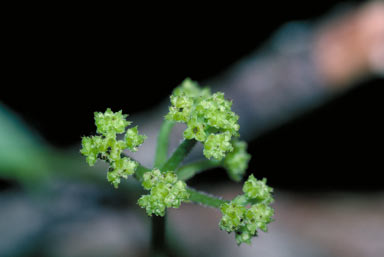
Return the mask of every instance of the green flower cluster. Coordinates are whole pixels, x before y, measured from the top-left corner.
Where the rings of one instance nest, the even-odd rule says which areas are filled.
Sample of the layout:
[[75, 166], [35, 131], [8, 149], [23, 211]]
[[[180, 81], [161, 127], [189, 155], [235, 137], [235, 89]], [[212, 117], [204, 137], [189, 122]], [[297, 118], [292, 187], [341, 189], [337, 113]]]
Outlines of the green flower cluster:
[[246, 142], [243, 141], [233, 140], [232, 144], [234, 148], [232, 152], [229, 152], [226, 156], [223, 161], [223, 167], [226, 169], [229, 176], [232, 180], [239, 182], [242, 178], [248, 166], [248, 163], [251, 157], [247, 152], [247, 146]]
[[[82, 147], [80, 151], [86, 158], [88, 165], [93, 166], [99, 159], [109, 163], [107, 178], [116, 189], [123, 178], [127, 179], [129, 175], [135, 174], [135, 178], [141, 182], [144, 189], [148, 190], [148, 194], [141, 196], [138, 200], [138, 205], [145, 210], [148, 215], [164, 216], [167, 208], [179, 208], [182, 202], [194, 202], [221, 209], [222, 217], [219, 225], [220, 229], [229, 233], [234, 232], [237, 244], [245, 243], [250, 244], [252, 237], [256, 237], [259, 230], [266, 232], [267, 226], [272, 220], [274, 211], [271, 205], [273, 201], [272, 193], [273, 189], [266, 185], [266, 179], [258, 180], [251, 174], [243, 186], [243, 193], [230, 201], [224, 200], [187, 187], [186, 183], [180, 179], [187, 179], [200, 172], [213, 167], [222, 167], [226, 169], [230, 178], [235, 181], [241, 181], [251, 157], [247, 152], [247, 143], [238, 140], [239, 134], [238, 116], [232, 110], [232, 102], [225, 99], [223, 92], [213, 93], [207, 88], [200, 88], [197, 83], [187, 78], [173, 92], [170, 98], [171, 106], [159, 133], [155, 159], [155, 167], [151, 170], [144, 167], [134, 160], [124, 155], [125, 150], [136, 152], [147, 136], [139, 134], [137, 126], [128, 128], [132, 123], [126, 120], [127, 116], [121, 112], [112, 112], [109, 108], [104, 112], [94, 112], [97, 135], [82, 138]], [[168, 142], [174, 122], [181, 122], [187, 124], [183, 134], [185, 139], [168, 159]], [[204, 160], [180, 166], [190, 152], [197, 140], [204, 145], [203, 153], [208, 160]]]
[[148, 215], [151, 216], [154, 214], [158, 216], [164, 216], [166, 208], [171, 208], [169, 207], [177, 208], [180, 206], [182, 201], [187, 201], [189, 198], [189, 194], [186, 189], [186, 184], [182, 181], [177, 178], [176, 174], [170, 171], [163, 173], [157, 169], [152, 170], [152, 171], [144, 173], [143, 178], [142, 184], [145, 189], [150, 190], [150, 194], [142, 196], [138, 201], [138, 204], [143, 208], [145, 208]]
[[222, 160], [228, 152], [232, 152], [233, 148], [231, 141], [233, 137], [239, 137], [238, 115], [231, 111], [232, 103], [224, 98], [224, 94], [220, 92], [212, 94], [208, 88], [201, 89], [196, 82], [186, 78], [178, 88], [176, 88], [171, 96], [171, 105], [165, 119], [177, 122], [182, 122], [187, 124], [187, 128], [184, 132], [184, 138], [189, 139], [194, 139], [204, 144], [204, 155], [209, 159], [214, 158], [217, 160]]
[[82, 137], [82, 148], [80, 152], [85, 156], [88, 164], [92, 166], [96, 163], [97, 159], [105, 160], [110, 166], [107, 176], [108, 181], [110, 182], [117, 188], [122, 178], [126, 179], [129, 175], [133, 174], [137, 167], [138, 163], [122, 155], [123, 150], [128, 149], [133, 152], [137, 151], [137, 147], [143, 143], [146, 137], [145, 135], [140, 135], [138, 132], [137, 126], [127, 130], [125, 134], [124, 140], [117, 140], [117, 134], [122, 134], [131, 123], [126, 120], [127, 115], [123, 115], [121, 111], [114, 113], [108, 108], [105, 113], [97, 112], [94, 113], [95, 121], [98, 135], [89, 137]]
[[243, 187], [244, 194], [238, 196], [228, 203], [222, 204], [220, 208], [223, 215], [219, 225], [221, 229], [227, 231], [228, 233], [232, 232], [236, 232], [236, 240], [237, 244], [245, 243], [250, 244], [252, 237], [257, 236], [257, 228], [265, 232], [267, 231], [267, 224], [271, 222], [274, 211], [269, 205], [273, 202], [273, 198], [271, 194], [273, 190], [265, 184], [267, 179], [257, 180], [252, 174], [245, 183]]

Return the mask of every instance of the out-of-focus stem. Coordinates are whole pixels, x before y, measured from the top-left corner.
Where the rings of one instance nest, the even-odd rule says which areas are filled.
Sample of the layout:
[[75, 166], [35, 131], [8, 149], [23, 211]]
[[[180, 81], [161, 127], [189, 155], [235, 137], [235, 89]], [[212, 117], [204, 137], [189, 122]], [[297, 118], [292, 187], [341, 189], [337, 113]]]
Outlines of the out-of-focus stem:
[[202, 160], [197, 162], [188, 164], [182, 166], [178, 169], [176, 171], [178, 178], [185, 181], [191, 178], [198, 173], [199, 173], [212, 168], [219, 167], [221, 163], [217, 161], [207, 160]]
[[166, 213], [163, 218], [155, 215], [151, 217], [152, 223], [152, 228], [150, 256], [155, 257], [166, 256], [167, 249], [166, 244], [165, 236], [166, 228]]
[[161, 166], [163, 166], [166, 161], [168, 156], [169, 136], [172, 130], [174, 123], [174, 122], [166, 120], [164, 120], [160, 129], [157, 140], [156, 155], [155, 153], [154, 167], [157, 168], [161, 168]]

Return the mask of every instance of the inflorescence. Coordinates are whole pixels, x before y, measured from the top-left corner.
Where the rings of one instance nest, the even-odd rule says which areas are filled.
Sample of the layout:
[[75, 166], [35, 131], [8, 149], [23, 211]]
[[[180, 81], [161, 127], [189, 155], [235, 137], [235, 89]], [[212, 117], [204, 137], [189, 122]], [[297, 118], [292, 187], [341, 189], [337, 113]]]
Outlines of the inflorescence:
[[229, 177], [233, 180], [237, 182], [241, 181], [246, 170], [248, 166], [248, 163], [251, 157], [247, 152], [247, 146], [246, 142], [237, 140], [232, 140], [233, 151], [228, 153], [223, 161], [223, 167], [227, 170]]
[[164, 172], [164, 173], [157, 169], [152, 170], [154, 171], [146, 172], [143, 177], [142, 185], [146, 190], [150, 190], [150, 194], [142, 196], [138, 201], [138, 203], [142, 208], [146, 209], [147, 214], [151, 217], [153, 213], [158, 216], [164, 216], [166, 208], [178, 208], [181, 204], [182, 201], [188, 201], [189, 195], [186, 189], [186, 183], [178, 179], [176, 174], [170, 171]]
[[[107, 179], [117, 189], [122, 177], [126, 178], [136, 172], [136, 178], [140, 180], [144, 189], [148, 190], [149, 194], [141, 196], [138, 201], [139, 206], [145, 209], [148, 215], [164, 216], [167, 208], [178, 208], [182, 202], [188, 202], [194, 191], [188, 191], [186, 183], [178, 178], [177, 171], [163, 170], [166, 166], [149, 170], [143, 174], [137, 171], [140, 164], [123, 154], [123, 150], [137, 151], [139, 146], [144, 142], [147, 136], [139, 134], [137, 126], [127, 129], [131, 122], [126, 120], [127, 115], [122, 114], [122, 110], [114, 113], [109, 107], [104, 113], [94, 112], [97, 135], [89, 137], [83, 137], [81, 153], [85, 156], [88, 164], [92, 167], [98, 159], [103, 160], [109, 164]], [[200, 141], [204, 147], [203, 153], [210, 163], [225, 168], [230, 178], [235, 181], [241, 181], [244, 175], [251, 157], [247, 152], [247, 143], [238, 140], [239, 134], [238, 115], [231, 111], [232, 102], [225, 99], [224, 94], [220, 92], [212, 94], [208, 88], [200, 88], [196, 82], [186, 78], [173, 92], [170, 98], [171, 105], [165, 119], [172, 122], [181, 122], [188, 125], [183, 134], [185, 139]], [[235, 232], [237, 244], [250, 243], [251, 238], [257, 235], [257, 230], [267, 231], [267, 224], [271, 222], [274, 211], [269, 205], [273, 202], [272, 189], [266, 185], [266, 179], [257, 180], [252, 174], [243, 185], [243, 194], [238, 196], [231, 201], [216, 200], [220, 203], [213, 206], [219, 207], [223, 215], [219, 225], [221, 229], [229, 232]], [[125, 136], [117, 136], [122, 133]], [[207, 197], [203, 194], [199, 197]]]
[[187, 78], [178, 88], [176, 88], [170, 98], [172, 105], [169, 109], [168, 114], [165, 119], [177, 122], [182, 122], [187, 124], [187, 128], [184, 132], [184, 138], [189, 139], [194, 139], [204, 144], [204, 155], [209, 159], [213, 158], [217, 160], [223, 159], [227, 153], [233, 151], [233, 147], [231, 141], [233, 137], [239, 137], [238, 115], [231, 111], [232, 102], [224, 99], [224, 94], [220, 92], [211, 95], [209, 88], [200, 89], [197, 83]]
[[220, 228], [228, 232], [235, 232], [236, 241], [238, 244], [245, 243], [250, 244], [252, 237], [257, 236], [257, 228], [265, 232], [267, 231], [267, 224], [271, 222], [274, 212], [270, 205], [273, 201], [273, 198], [271, 194], [273, 190], [265, 184], [267, 179], [257, 180], [252, 174], [245, 183], [243, 187], [244, 194], [238, 196], [228, 203], [224, 203], [220, 208], [223, 216], [220, 222]]
[[82, 139], [82, 146], [81, 153], [86, 156], [87, 161], [90, 166], [94, 165], [98, 159], [106, 161], [110, 166], [107, 175], [108, 181], [112, 183], [115, 188], [117, 188], [122, 178], [126, 178], [134, 173], [138, 166], [138, 163], [123, 155], [123, 150], [128, 149], [133, 152], [137, 151], [137, 147], [141, 145], [147, 137], [144, 135], [140, 135], [138, 132], [137, 126], [127, 130], [125, 134], [124, 140], [117, 140], [117, 134], [122, 134], [131, 123], [126, 120], [127, 115], [123, 115], [121, 111], [114, 113], [108, 108], [105, 113], [95, 112], [94, 115], [98, 136], [84, 137]]

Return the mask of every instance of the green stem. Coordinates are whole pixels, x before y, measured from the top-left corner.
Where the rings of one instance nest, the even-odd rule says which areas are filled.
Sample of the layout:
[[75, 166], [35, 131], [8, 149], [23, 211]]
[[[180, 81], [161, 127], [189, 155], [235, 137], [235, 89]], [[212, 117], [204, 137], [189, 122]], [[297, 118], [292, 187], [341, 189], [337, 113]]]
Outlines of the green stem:
[[136, 178], [140, 181], [141, 181], [144, 174], [144, 173], [149, 171], [151, 170], [145, 167], [140, 164], [139, 165], [136, 170], [135, 173]]
[[176, 173], [179, 179], [183, 180], [187, 180], [191, 178], [198, 173], [199, 173], [212, 168], [219, 167], [221, 163], [217, 161], [209, 160], [202, 160], [200, 161], [182, 166], [176, 170]]
[[201, 204], [207, 206], [216, 208], [220, 208], [220, 206], [229, 201], [224, 200], [214, 196], [208, 194], [203, 192], [200, 192], [196, 190], [189, 187], [188, 186], [187, 191], [190, 195], [189, 201], [190, 200], [193, 202]]
[[172, 130], [174, 123], [174, 122], [166, 120], [164, 120], [160, 129], [157, 140], [157, 145], [155, 158], [154, 162], [154, 166], [155, 168], [159, 168], [164, 165], [166, 161], [168, 156], [169, 136]]
[[185, 139], [178, 147], [171, 156], [166, 163], [162, 166], [161, 170], [162, 172], [167, 171], [174, 171], [184, 159], [192, 149], [196, 142], [195, 140], [191, 140]]

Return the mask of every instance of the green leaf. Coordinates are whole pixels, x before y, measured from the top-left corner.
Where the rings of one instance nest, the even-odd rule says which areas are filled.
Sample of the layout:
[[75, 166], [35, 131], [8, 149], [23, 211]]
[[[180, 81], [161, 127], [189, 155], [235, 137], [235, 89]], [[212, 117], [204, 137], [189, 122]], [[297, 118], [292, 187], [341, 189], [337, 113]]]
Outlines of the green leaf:
[[0, 178], [19, 180], [18, 181], [28, 184], [33, 184], [43, 180], [49, 173], [49, 161], [45, 156], [49, 152], [49, 148], [44, 141], [25, 124], [16, 114], [0, 103]]

